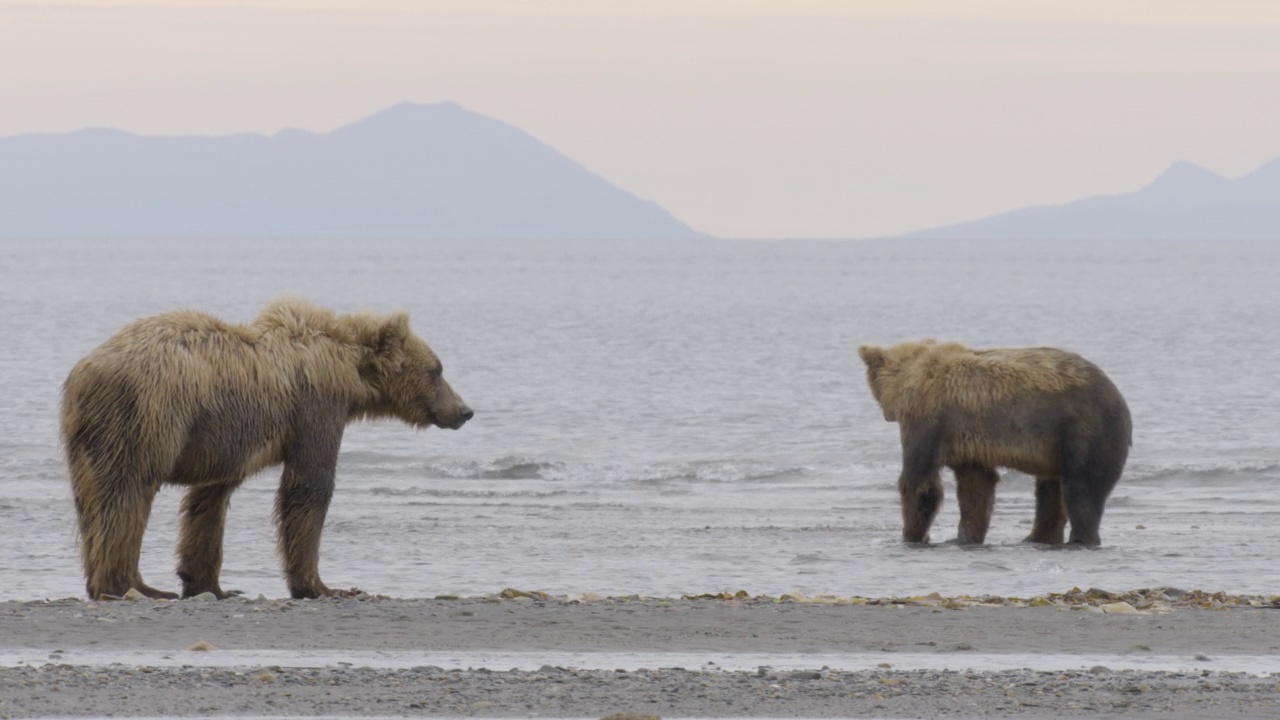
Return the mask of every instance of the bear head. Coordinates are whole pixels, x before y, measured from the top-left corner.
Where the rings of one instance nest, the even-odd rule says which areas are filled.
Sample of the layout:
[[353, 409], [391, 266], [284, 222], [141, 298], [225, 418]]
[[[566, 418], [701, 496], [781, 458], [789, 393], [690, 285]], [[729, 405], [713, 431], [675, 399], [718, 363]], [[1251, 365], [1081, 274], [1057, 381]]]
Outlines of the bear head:
[[903, 410], [900, 400], [902, 394], [907, 388], [902, 387], [901, 375], [904, 368], [937, 345], [935, 340], [928, 339], [918, 342], [905, 342], [889, 347], [882, 347], [871, 345], [860, 345], [857, 351], [866, 366], [867, 381], [876, 402], [880, 405], [886, 421], [895, 422], [899, 420]]
[[370, 414], [394, 416], [415, 427], [435, 426], [452, 429], [461, 428], [474, 414], [443, 377], [442, 363], [429, 346], [410, 330], [408, 313], [397, 313], [383, 318], [366, 318], [359, 334], [363, 356], [360, 368], [361, 378], [379, 400]]

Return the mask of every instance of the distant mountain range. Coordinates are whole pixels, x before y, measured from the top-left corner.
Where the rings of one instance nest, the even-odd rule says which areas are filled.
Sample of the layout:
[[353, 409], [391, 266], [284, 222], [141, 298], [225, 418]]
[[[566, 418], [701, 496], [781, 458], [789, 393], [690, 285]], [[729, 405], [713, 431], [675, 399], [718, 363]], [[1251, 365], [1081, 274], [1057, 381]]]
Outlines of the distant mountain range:
[[1233, 181], [1188, 162], [1176, 162], [1152, 182], [1134, 193], [1091, 197], [1067, 204], [1028, 207], [970, 222], [918, 231], [904, 236], [908, 238], [1066, 240], [1078, 239], [1259, 240], [1280, 240], [1280, 157]]
[[287, 129], [274, 135], [186, 136], [142, 136], [111, 129], [89, 129], [63, 134], [32, 134], [0, 138], [0, 238], [86, 237], [252, 237], [571, 238], [575, 239], [692, 238], [701, 235], [659, 206], [622, 190], [521, 130], [451, 103], [421, 104], [403, 103], [326, 134]]

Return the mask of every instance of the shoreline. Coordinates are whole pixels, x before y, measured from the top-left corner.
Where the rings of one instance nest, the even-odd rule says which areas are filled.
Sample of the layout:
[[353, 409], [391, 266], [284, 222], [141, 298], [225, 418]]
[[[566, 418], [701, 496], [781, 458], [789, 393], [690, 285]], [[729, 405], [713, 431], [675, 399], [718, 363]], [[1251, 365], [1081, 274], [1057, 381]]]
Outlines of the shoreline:
[[1098, 717], [1275, 717], [1280, 714], [1280, 605], [1274, 598], [1160, 590], [1115, 594], [1088, 590], [1036, 599], [925, 597], [894, 599], [768, 599], [715, 595], [696, 598], [553, 598], [514, 591], [472, 598], [279, 600], [237, 598], [221, 601], [8, 601], [0, 606], [0, 717], [185, 716], [189, 715], [595, 717], [622, 711], [667, 717]]

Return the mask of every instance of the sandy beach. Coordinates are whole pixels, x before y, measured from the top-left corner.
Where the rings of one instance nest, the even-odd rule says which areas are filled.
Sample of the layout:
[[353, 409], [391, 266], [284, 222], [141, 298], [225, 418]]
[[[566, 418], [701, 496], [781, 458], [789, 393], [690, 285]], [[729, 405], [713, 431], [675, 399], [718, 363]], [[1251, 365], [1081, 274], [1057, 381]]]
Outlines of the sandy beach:
[[284, 600], [236, 598], [224, 601], [7, 602], [0, 605], [0, 717], [89, 716], [391, 716], [600, 717], [617, 712], [676, 717], [1061, 717], [1262, 718], [1280, 715], [1280, 613], [1273, 600], [1174, 593], [1116, 596], [1078, 594], [1032, 600], [924, 597], [889, 601], [860, 598], [550, 598], [509, 593], [481, 598]]

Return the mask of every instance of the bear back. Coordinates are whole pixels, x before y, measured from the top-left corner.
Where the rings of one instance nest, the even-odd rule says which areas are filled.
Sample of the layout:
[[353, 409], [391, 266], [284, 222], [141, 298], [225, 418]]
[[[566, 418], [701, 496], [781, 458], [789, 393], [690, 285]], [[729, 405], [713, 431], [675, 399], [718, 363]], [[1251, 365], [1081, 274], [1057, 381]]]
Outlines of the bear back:
[[1102, 374], [1093, 364], [1076, 354], [1053, 348], [1030, 348], [974, 350], [959, 343], [927, 341], [905, 342], [890, 347], [860, 346], [859, 353], [867, 367], [868, 384], [889, 421], [935, 415], [950, 409], [980, 411], [1005, 405], [1028, 394], [1055, 395], [1092, 384]]

